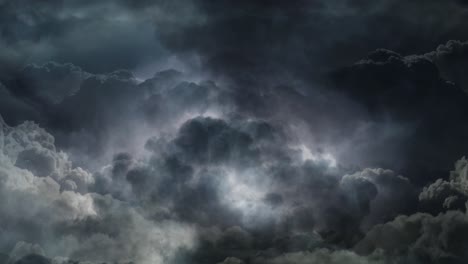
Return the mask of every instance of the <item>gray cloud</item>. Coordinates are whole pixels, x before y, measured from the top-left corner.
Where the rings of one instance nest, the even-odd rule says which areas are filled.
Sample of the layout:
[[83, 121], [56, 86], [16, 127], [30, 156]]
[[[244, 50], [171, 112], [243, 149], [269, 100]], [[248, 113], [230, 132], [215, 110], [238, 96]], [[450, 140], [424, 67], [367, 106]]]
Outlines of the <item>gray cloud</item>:
[[193, 230], [188, 226], [173, 221], [155, 222], [146, 218], [139, 210], [108, 195], [103, 196], [93, 193], [87, 193], [86, 188], [94, 183], [94, 177], [81, 168], [73, 167], [65, 153], [56, 151], [53, 137], [34, 123], [28, 122], [16, 127], [10, 127], [2, 122], [0, 128], [1, 151], [0, 156], [0, 192], [3, 202], [0, 207], [2, 228], [1, 229], [0, 250], [4, 252], [12, 251], [10, 255], [13, 261], [25, 255], [18, 263], [27, 263], [41, 257], [27, 255], [32, 253], [56, 257], [64, 257], [79, 260], [102, 261], [136, 261], [140, 263], [167, 263], [179, 247], [193, 247]]
[[2, 39], [0, 43], [2, 49], [9, 50], [0, 55], [3, 73], [13, 72], [26, 63], [43, 62], [50, 59], [63, 62], [72, 61], [76, 64], [93, 72], [105, 72], [114, 70], [124, 67], [134, 67], [161, 58], [165, 53], [164, 49], [159, 45], [154, 35], [154, 27], [151, 21], [151, 15], [144, 12], [137, 12], [127, 8], [118, 1], [108, 1], [97, 3], [86, 1], [52, 1], [45, 3], [25, 0], [23, 1], [3, 1], [0, 5], [0, 11], [2, 19], [1, 35]]
[[467, 42], [458, 41], [454, 40], [450, 40], [445, 44], [439, 45], [435, 51], [426, 54], [427, 57], [432, 60], [436, 64], [440, 71], [442, 76], [446, 79], [451, 81], [462, 88], [466, 91], [467, 88], [466, 71]]
[[449, 212], [435, 216], [420, 213], [408, 216], [399, 216], [393, 221], [383, 225], [379, 225], [370, 230], [366, 237], [356, 245], [355, 249], [359, 252], [364, 253], [371, 252], [376, 249], [381, 249], [387, 254], [408, 260], [409, 261], [431, 263], [461, 263], [467, 258], [463, 250], [467, 240], [463, 238], [466, 228], [466, 214], [459, 211], [449, 211]]
[[65, 0], [45, 2], [0, 0], [0, 162], [0, 263], [178, 263], [466, 263], [466, 159], [459, 160], [449, 175], [453, 161], [464, 155], [467, 148], [465, 54], [466, 3], [462, 1], [404, 1], [394, 0], [364, 1], [219, 1], [189, 0], [177, 2], [159, 1], [85, 1]]
[[458, 209], [465, 210], [465, 204], [468, 200], [465, 180], [466, 182], [466, 168], [467, 162], [464, 157], [455, 163], [455, 170], [451, 171], [450, 176], [447, 180], [442, 178], [437, 180], [433, 183], [425, 187], [419, 196], [419, 200], [424, 204], [427, 210], [439, 212], [445, 209]]

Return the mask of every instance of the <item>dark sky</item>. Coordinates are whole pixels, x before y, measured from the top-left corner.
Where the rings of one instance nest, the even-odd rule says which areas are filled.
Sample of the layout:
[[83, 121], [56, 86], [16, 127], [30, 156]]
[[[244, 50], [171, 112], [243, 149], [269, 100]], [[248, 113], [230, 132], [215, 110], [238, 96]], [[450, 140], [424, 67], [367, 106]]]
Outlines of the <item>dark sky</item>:
[[0, 264], [99, 264], [103, 263], [166, 264], [432, 264], [468, 264], [468, 160], [468, 95], [468, 1], [456, 0], [299, 0], [295, 1], [265, 0], [183, 0], [179, 1], [83, 0], [0, 0]]

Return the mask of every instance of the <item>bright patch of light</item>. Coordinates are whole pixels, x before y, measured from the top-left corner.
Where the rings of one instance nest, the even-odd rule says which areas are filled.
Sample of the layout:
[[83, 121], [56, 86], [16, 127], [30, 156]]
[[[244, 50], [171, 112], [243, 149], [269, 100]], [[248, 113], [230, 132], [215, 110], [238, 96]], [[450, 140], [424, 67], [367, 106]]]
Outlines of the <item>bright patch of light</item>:
[[268, 192], [268, 187], [265, 185], [259, 182], [259, 177], [263, 178], [252, 171], [250, 172], [243, 172], [239, 174], [239, 172], [233, 170], [227, 172], [224, 183], [225, 203], [231, 208], [240, 212], [242, 216], [243, 224], [249, 226], [254, 226], [266, 222], [279, 219], [279, 216], [284, 213], [284, 207], [273, 207], [265, 202], [265, 197]]
[[306, 146], [305, 145], [301, 145], [298, 147], [301, 152], [303, 161], [309, 160], [317, 162], [325, 162], [331, 167], [335, 167], [337, 166], [337, 162], [334, 156], [330, 153], [325, 152], [321, 153], [312, 153], [310, 149]]
[[184, 113], [175, 123], [176, 127], [180, 127], [183, 124], [189, 120], [199, 117], [211, 118], [216, 119], [222, 119], [223, 115], [221, 112], [214, 109], [211, 109], [201, 112]]
[[226, 198], [228, 202], [232, 204], [235, 208], [239, 209], [244, 212], [252, 210], [255, 206], [255, 204], [258, 204], [264, 196], [264, 193], [257, 189], [256, 189], [254, 185], [240, 179], [238, 175], [237, 176], [235, 172], [229, 171], [226, 177], [227, 193]]

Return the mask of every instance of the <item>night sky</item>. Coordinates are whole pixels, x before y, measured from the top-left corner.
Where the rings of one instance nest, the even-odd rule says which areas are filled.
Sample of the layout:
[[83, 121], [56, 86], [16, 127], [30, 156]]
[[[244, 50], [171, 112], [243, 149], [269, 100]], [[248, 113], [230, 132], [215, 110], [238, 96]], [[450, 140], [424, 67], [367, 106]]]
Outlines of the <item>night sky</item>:
[[468, 1], [460, 0], [160, 0], [0, 0], [0, 264], [463, 264], [468, 263], [468, 101]]

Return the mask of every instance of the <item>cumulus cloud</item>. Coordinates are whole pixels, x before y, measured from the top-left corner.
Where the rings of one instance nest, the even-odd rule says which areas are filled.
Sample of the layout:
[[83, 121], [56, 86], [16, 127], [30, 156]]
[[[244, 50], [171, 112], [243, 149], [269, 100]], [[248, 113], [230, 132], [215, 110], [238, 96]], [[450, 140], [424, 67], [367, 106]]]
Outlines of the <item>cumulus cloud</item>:
[[449, 176], [453, 161], [464, 155], [468, 146], [466, 119], [468, 112], [465, 70], [465, 42], [454, 40], [466, 36], [466, 4], [461, 1], [320, 1], [308, 2], [222, 1], [186, 0], [177, 2], [157, 1], [56, 1], [46, 2], [0, 0], [0, 127], [0, 257], [0, 262], [61, 264], [84, 263], [465, 263], [467, 159], [458, 160]]
[[37, 254], [53, 257], [63, 257], [78, 260], [101, 261], [136, 261], [140, 263], [167, 263], [179, 248], [189, 248], [193, 246], [194, 231], [187, 225], [169, 220], [158, 222], [148, 219], [143, 212], [127, 203], [118, 200], [109, 195], [102, 195], [87, 192], [88, 187], [94, 184], [94, 177], [83, 169], [72, 166], [65, 153], [56, 151], [53, 136], [32, 122], [28, 122], [15, 127], [11, 127], [2, 122], [0, 128], [0, 192], [3, 203], [0, 207], [2, 228], [0, 243], [1, 251], [10, 253], [10, 262], [26, 263], [45, 260], [37, 260]]
[[406, 178], [400, 175], [397, 175], [394, 171], [381, 169], [370, 169], [368, 168], [347, 177], [361, 177], [368, 180], [375, 185], [376, 191], [375, 198], [369, 203], [369, 213], [362, 222], [362, 228], [365, 229], [378, 223], [381, 223], [392, 219], [398, 215], [412, 212], [417, 205], [417, 188]]
[[455, 169], [450, 174], [449, 179], [438, 179], [433, 183], [425, 187], [419, 196], [419, 200], [423, 203], [427, 210], [434, 211], [441, 211], [445, 209], [454, 209], [465, 210], [465, 203], [468, 201], [466, 180], [467, 170], [467, 161], [464, 157], [455, 163]]
[[193, 261], [206, 262], [222, 262], [229, 256], [243, 260], [250, 257], [254, 252], [269, 249], [275, 252], [308, 250], [328, 243], [348, 247], [358, 242], [369, 228], [379, 223], [385, 223], [401, 213], [414, 211], [417, 194], [409, 180], [389, 170], [379, 169], [369, 169], [345, 175], [345, 170], [325, 159], [304, 155], [304, 146], [297, 148], [297, 142], [284, 137], [284, 132], [280, 124], [263, 120], [243, 119], [238, 117], [221, 119], [206, 117], [196, 117], [181, 124], [176, 134], [172, 137], [167, 135], [152, 138], [145, 144], [152, 155], [143, 159], [137, 159], [126, 153], [116, 155], [112, 164], [96, 175], [95, 192], [109, 193], [124, 200], [139, 204], [152, 219], [175, 219], [197, 225], [199, 245], [197, 250], [188, 254]]
[[444, 78], [453, 82], [464, 90], [466, 91], [468, 87], [466, 76], [467, 76], [466, 71], [467, 42], [463, 41], [454, 40], [450, 40], [445, 44], [439, 45], [435, 51], [425, 54], [428, 58], [432, 60], [436, 64]]
[[[27, 120], [32, 120], [48, 128], [55, 136], [58, 146], [65, 149], [80, 165], [95, 168], [112, 157], [115, 152], [124, 151], [140, 152], [147, 137], [159, 133], [171, 133], [173, 129], [188, 119], [200, 114], [215, 115], [233, 108], [228, 91], [217, 86], [209, 81], [192, 82], [188, 75], [172, 70], [158, 72], [152, 77], [142, 82], [138, 81], [130, 71], [120, 70], [104, 74], [91, 74], [72, 64], [64, 64], [53, 62], [48, 62], [40, 65], [32, 64], [25, 66], [14, 79], [1, 86], [0, 92], [5, 95], [1, 100], [6, 102], [0, 108], [10, 124], [19, 124]], [[13, 110], [17, 114], [9, 114]], [[78, 114], [77, 109], [81, 109]]]
[[466, 231], [467, 221], [466, 214], [459, 211], [451, 211], [434, 216], [427, 214], [420, 213], [408, 216], [400, 216], [388, 223], [376, 226], [367, 233], [366, 237], [355, 246], [355, 251], [365, 254], [380, 248], [387, 254], [396, 258], [401, 258], [410, 261], [430, 263], [462, 263], [466, 258], [466, 254], [463, 249], [466, 245], [467, 241], [464, 237]]
[[[60, 256], [81, 261], [134, 261], [143, 262], [193, 261], [215, 263], [225, 261], [307, 261], [315, 258], [334, 263], [341, 261], [381, 261], [380, 257], [359, 256], [349, 249], [370, 254], [383, 247], [367, 242], [378, 227], [387, 225], [400, 214], [413, 214], [428, 198], [432, 185], [423, 191], [417, 200], [417, 185], [394, 171], [376, 168], [359, 169], [346, 167], [330, 153], [312, 146], [295, 124], [302, 117], [297, 117], [287, 122], [282, 108], [279, 115], [257, 115], [242, 108], [232, 88], [223, 88], [210, 81], [188, 82], [184, 74], [172, 70], [160, 72], [144, 82], [138, 82], [131, 72], [122, 70], [102, 75], [83, 73], [77, 67], [52, 63], [41, 66], [29, 66], [38, 71], [66, 71], [64, 79], [75, 83], [74, 91], [62, 96], [60, 103], [31, 97], [46, 108], [60, 110], [52, 115], [40, 112], [47, 120], [42, 122], [58, 135], [58, 145], [73, 151], [77, 147], [93, 147], [114, 156], [109, 164], [98, 168], [92, 173], [73, 164], [69, 155], [57, 149], [55, 137], [31, 121], [11, 127], [2, 122], [2, 135], [4, 190], [5, 197], [18, 197], [3, 207], [9, 227], [3, 248], [12, 248], [19, 240], [40, 245], [43, 254], [52, 257]], [[380, 88], [400, 95], [408, 92], [400, 83], [408, 81], [421, 94], [423, 85], [430, 84], [436, 92], [449, 93], [450, 99], [461, 94], [434, 74], [438, 71], [431, 61], [421, 57], [407, 57], [385, 50], [378, 50], [360, 62], [338, 73], [337, 91], [343, 82], [354, 89], [361, 89], [359, 84], [380, 83], [388, 69], [397, 69], [395, 83]], [[401, 115], [409, 109], [418, 117], [422, 110], [382, 98], [376, 110], [377, 121], [381, 112], [392, 109], [390, 113], [403, 121], [412, 122], [412, 116]], [[443, 206], [449, 210], [464, 201], [460, 191], [444, 197]], [[29, 219], [41, 219], [50, 224], [44, 229], [35, 221], [26, 221], [27, 230], [18, 226], [25, 215]], [[371, 108], [373, 100], [380, 100], [378, 93], [355, 99]], [[301, 102], [307, 96], [295, 93], [283, 96], [288, 100]], [[372, 75], [368, 81], [362, 76], [382, 67], [382, 75]], [[272, 90], [268, 101], [283, 95], [277, 90]], [[139, 140], [138, 148], [145, 147], [146, 153], [128, 147]], [[394, 260], [403, 256], [390, 251], [388, 258]], [[86, 110], [74, 111], [88, 101]], [[325, 251], [332, 246], [344, 251]], [[31, 208], [20, 207], [25, 202], [31, 204]], [[78, 79], [74, 79], [74, 72], [81, 72]], [[459, 176], [453, 176], [452, 181], [458, 181]], [[36, 256], [25, 254], [26, 259]], [[255, 258], [258, 253], [265, 257]], [[349, 92], [354, 96], [358, 90]]]

